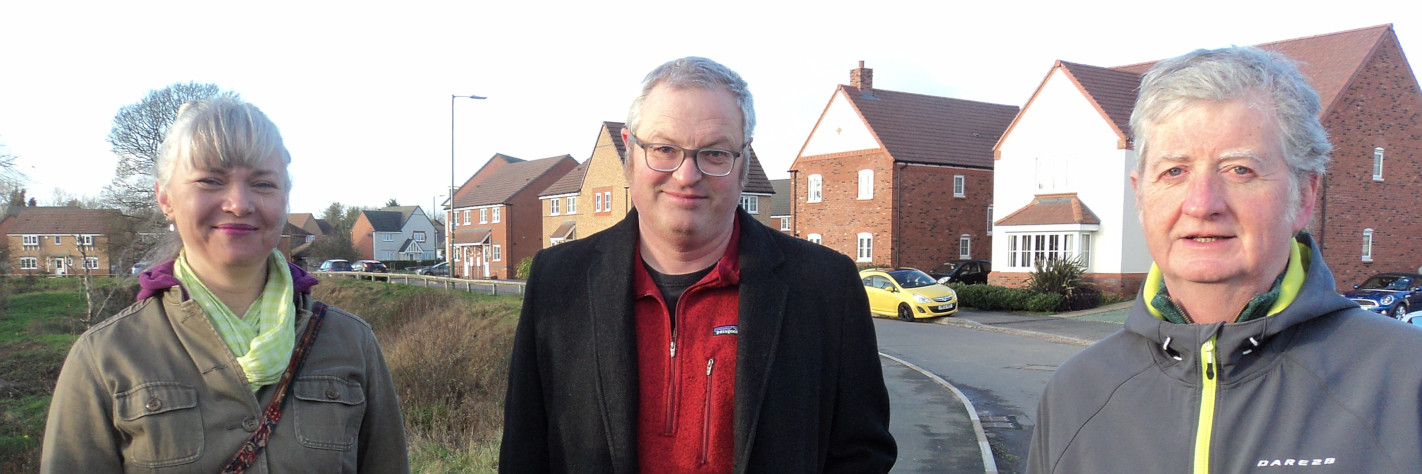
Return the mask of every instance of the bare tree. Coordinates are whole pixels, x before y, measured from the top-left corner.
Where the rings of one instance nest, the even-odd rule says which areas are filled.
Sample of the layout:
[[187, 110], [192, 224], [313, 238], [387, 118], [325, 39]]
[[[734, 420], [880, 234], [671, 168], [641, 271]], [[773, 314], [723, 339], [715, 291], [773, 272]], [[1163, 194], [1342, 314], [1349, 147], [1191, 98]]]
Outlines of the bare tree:
[[[25, 201], [24, 196], [25, 192], [23, 185], [27, 177], [15, 168], [15, 162], [18, 157], [10, 153], [7, 146], [0, 141], [0, 196], [8, 196], [9, 200], [3, 203], [7, 213], [12, 207], [23, 206]], [[18, 201], [15, 198], [18, 192]], [[14, 204], [18, 202], [18, 206]]]
[[153, 215], [156, 204], [154, 196], [154, 165], [167, 129], [176, 119], [178, 110], [184, 102], [224, 97], [239, 98], [235, 92], [223, 91], [213, 84], [189, 83], [172, 84], [160, 90], [152, 90], [139, 102], [121, 108], [113, 119], [113, 126], [107, 138], [118, 160], [113, 181], [103, 190], [102, 199], [106, 205], [119, 209], [127, 215], [147, 217]]

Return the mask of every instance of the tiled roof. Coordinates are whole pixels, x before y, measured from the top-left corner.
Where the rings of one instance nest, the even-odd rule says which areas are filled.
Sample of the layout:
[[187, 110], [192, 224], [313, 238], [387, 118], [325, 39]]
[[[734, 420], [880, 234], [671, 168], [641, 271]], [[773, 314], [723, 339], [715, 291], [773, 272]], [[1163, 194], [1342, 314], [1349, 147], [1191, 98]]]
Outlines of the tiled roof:
[[[1382, 39], [1392, 31], [1391, 23], [1375, 26], [1255, 45], [1259, 48], [1278, 52], [1297, 61], [1299, 68], [1319, 95], [1325, 113], [1331, 109], [1333, 104]], [[1158, 61], [1121, 66], [1113, 69], [1143, 74]]]
[[750, 166], [749, 173], [743, 192], [752, 193], [771, 194], [775, 192], [768, 179], [753, 146], [749, 148], [748, 162]]
[[457, 243], [470, 244], [475, 244], [484, 243], [488, 241], [491, 234], [491, 228], [466, 228], [462, 227], [455, 231], [455, 239]]
[[1141, 75], [1136, 73], [1063, 61], [1059, 61], [1062, 67], [1082, 89], [1099, 110], [1115, 127], [1121, 138], [1130, 137], [1129, 119], [1133, 109], [1139, 86]]
[[569, 154], [536, 160], [512, 162], [498, 169], [471, 190], [459, 196], [454, 203], [454, 208], [462, 208], [506, 203], [513, 195], [521, 191], [530, 183], [564, 160], [573, 160]]
[[576, 193], [580, 192], [587, 171], [591, 162], [591, 158], [578, 165], [557, 181], [540, 193], [540, 197], [565, 194]]
[[381, 210], [367, 210], [361, 211], [370, 223], [374, 232], [401, 232], [403, 221], [401, 213], [397, 211]]
[[1047, 225], [1056, 224], [1100, 224], [1099, 218], [1083, 203], [1079, 199], [1075, 193], [1065, 193], [1063, 194], [1047, 194], [1035, 196], [1034, 200], [1026, 206], [996, 221], [994, 225], [1001, 226]]
[[790, 206], [791, 202], [790, 189], [791, 184], [789, 179], [769, 180], [775, 193], [771, 200], [771, 216], [788, 216], [790, 213]]
[[625, 160], [627, 151], [626, 143], [622, 140], [621, 133], [622, 129], [625, 128], [625, 123], [620, 122], [604, 121], [603, 128], [609, 136], [616, 150], [620, 160]]
[[574, 221], [562, 221], [559, 226], [550, 235], [551, 238], [558, 238], [567, 239], [576, 231], [576, 225]]
[[966, 166], [991, 169], [993, 165], [993, 147], [1017, 114], [1019, 107], [943, 97], [875, 89], [865, 95], [856, 87], [840, 85], [840, 89], [849, 98], [871, 128], [883, 146], [895, 161]]
[[111, 232], [113, 227], [123, 217], [117, 210], [107, 209], [87, 209], [64, 207], [23, 207], [9, 225], [8, 234], [12, 235], [23, 234], [106, 234]]

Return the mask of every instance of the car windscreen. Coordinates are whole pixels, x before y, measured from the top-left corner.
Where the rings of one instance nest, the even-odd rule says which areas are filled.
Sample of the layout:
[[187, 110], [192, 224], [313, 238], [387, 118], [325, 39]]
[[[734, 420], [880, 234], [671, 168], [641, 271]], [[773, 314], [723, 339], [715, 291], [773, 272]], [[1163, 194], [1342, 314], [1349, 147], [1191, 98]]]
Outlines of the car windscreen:
[[896, 270], [887, 273], [902, 287], [907, 288], [914, 288], [932, 285], [937, 283], [935, 279], [920, 271], [916, 270]]
[[1366, 280], [1363, 284], [1359, 286], [1359, 289], [1406, 290], [1411, 281], [1409, 278], [1396, 276], [1374, 276]]
[[952, 272], [956, 267], [962, 264], [962, 262], [948, 262], [935, 267], [930, 273], [941, 274], [948, 274]]

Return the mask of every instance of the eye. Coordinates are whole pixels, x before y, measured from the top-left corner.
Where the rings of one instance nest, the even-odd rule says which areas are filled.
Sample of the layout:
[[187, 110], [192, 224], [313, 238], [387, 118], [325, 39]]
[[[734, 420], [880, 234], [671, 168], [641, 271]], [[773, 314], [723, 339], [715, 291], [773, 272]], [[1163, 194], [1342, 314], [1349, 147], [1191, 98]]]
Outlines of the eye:
[[1182, 175], [1184, 173], [1184, 169], [1180, 167], [1174, 167], [1165, 171], [1164, 173], [1166, 176], [1175, 177]]
[[725, 162], [733, 159], [733, 153], [727, 150], [715, 149], [703, 149], [698, 152], [698, 159], [701, 159], [716, 162]]
[[648, 151], [653, 155], [659, 157], [668, 157], [679, 154], [679, 151], [676, 147], [669, 145], [658, 144], [648, 145]]
[[1242, 166], [1233, 166], [1229, 171], [1237, 175], [1241, 175], [1241, 176], [1250, 174], [1252, 171], [1250, 168]]
[[204, 177], [196, 180], [197, 183], [204, 186], [214, 187], [223, 185], [220, 179], [213, 177]]

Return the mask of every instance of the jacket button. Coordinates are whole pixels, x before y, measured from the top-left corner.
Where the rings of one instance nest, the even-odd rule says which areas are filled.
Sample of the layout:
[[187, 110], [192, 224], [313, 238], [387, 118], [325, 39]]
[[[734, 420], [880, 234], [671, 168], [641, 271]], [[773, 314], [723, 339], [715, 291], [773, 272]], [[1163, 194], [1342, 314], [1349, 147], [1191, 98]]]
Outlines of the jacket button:
[[159, 398], [155, 396], [150, 398], [146, 403], [144, 407], [147, 411], [152, 412], [159, 410], [162, 406], [162, 402]]
[[331, 400], [338, 400], [340, 397], [340, 393], [336, 389], [332, 388], [328, 388], [325, 393], [326, 397]]
[[256, 417], [252, 416], [248, 416], [242, 420], [242, 428], [248, 432], [252, 432], [256, 430], [258, 426], [258, 421]]

